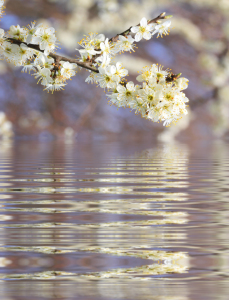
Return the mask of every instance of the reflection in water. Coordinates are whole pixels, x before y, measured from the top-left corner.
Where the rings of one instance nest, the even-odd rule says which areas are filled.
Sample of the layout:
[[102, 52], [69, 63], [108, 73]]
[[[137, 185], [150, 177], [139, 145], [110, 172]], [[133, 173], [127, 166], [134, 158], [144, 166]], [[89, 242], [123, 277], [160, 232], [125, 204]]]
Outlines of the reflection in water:
[[221, 278], [220, 282], [222, 298], [226, 295], [226, 283], [228, 259], [227, 236], [227, 226], [218, 228], [216, 224], [228, 225], [227, 216], [228, 208], [224, 197], [220, 198], [216, 192], [227, 193], [227, 168], [224, 163], [227, 159], [227, 153], [204, 160], [194, 156], [185, 146], [180, 144], [161, 146], [129, 155], [126, 148], [119, 153], [119, 149], [111, 143], [82, 148], [76, 144], [36, 143], [21, 142], [15, 145], [1, 145], [0, 151], [0, 286], [1, 300], [16, 299], [73, 299], [139, 299], [172, 300], [205, 299], [203, 295], [212, 289], [212, 299], [216, 299], [215, 295], [214, 284], [208, 285], [209, 280]]

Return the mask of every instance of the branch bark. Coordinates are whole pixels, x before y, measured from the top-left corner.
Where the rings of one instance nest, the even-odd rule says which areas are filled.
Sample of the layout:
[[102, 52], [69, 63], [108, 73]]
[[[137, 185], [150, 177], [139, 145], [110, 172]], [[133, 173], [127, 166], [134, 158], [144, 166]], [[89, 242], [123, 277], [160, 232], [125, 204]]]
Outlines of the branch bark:
[[[132, 30], [130, 29], [134, 26], [130, 26], [129, 28], [121, 33], [120, 33], [113, 37], [109, 39], [109, 42], [117, 42], [119, 35], [125, 36], [126, 35]], [[155, 23], [159, 22], [158, 21], [166, 18], [165, 14], [167, 13], [164, 12], [162, 13], [155, 18], [149, 21], [148, 20], [148, 24]], [[136, 26], [140, 26], [140, 22], [139, 24], [135, 25]]]
[[[90, 70], [94, 72], [99, 73], [99, 72], [96, 68], [91, 66], [91, 62], [81, 62], [76, 59], [69, 58], [59, 55], [56, 54], [51, 52], [49, 55], [51, 57], [56, 61], [54, 62], [66, 61], [72, 63], [74, 63], [83, 68]], [[39, 45], [28, 44], [19, 40], [12, 38], [7, 38], [9, 41], [15, 44], [19, 45], [22, 43], [26, 45], [30, 48], [41, 52], [43, 53], [44, 51], [39, 48]]]
[[[82, 62], [76, 59], [69, 58], [61, 55], [56, 54], [52, 52], [48, 54], [51, 57], [55, 60], [55, 66], [57, 70], [58, 68], [60, 63], [58, 62], [63, 61], [64, 61], [77, 64], [80, 67], [87, 69], [96, 73], [99, 73], [98, 69], [92, 66], [92, 65], [95, 61], [96, 58], [100, 56], [100, 54], [94, 55], [93, 59]], [[29, 44], [13, 38], [8, 38], [6, 39], [12, 43], [19, 45], [22, 43], [26, 45], [30, 48], [39, 51], [43, 53], [45, 51], [40, 49], [39, 45]], [[126, 30], [121, 33], [120, 33], [109, 39], [109, 42], [117, 42], [119, 35], [125, 36], [125, 35], [129, 34], [133, 25]], [[155, 18], [151, 20], [148, 21], [148, 24], [155, 23], [157, 23], [159, 20], [166, 19], [165, 12], [163, 12]], [[167, 79], [168, 83], [174, 80], [179, 75], [175, 75], [173, 73], [171, 77], [171, 74]], [[140, 23], [136, 25], [136, 26], [140, 26]], [[96, 50], [100, 50], [100, 47], [99, 49]]]

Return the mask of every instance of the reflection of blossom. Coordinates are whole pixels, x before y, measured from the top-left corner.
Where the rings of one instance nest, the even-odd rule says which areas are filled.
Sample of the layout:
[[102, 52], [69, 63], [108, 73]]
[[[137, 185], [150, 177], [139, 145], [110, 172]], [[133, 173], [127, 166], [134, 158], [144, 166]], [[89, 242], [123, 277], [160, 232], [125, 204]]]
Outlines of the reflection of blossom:
[[[77, 247], [71, 250], [59, 250], [54, 247], [14, 247], [9, 247], [8, 251], [32, 251], [44, 253], [55, 254], [55, 255], [59, 254], [75, 252], [76, 250], [82, 252], [103, 253], [118, 256], [122, 256], [135, 257], [143, 259], [147, 259], [151, 260], [160, 261], [160, 263], [155, 263], [152, 265], [146, 265], [139, 267], [115, 269], [108, 271], [103, 271], [95, 273], [90, 273], [86, 275], [80, 275], [80, 277], [85, 278], [111, 278], [116, 276], [121, 277], [123, 276], [132, 279], [140, 278], [137, 276], [149, 275], [154, 275], [170, 273], [186, 273], [188, 266], [183, 264], [187, 261], [188, 257], [186, 253], [182, 252], [155, 251], [149, 250], [138, 250], [141, 248], [140, 246], [135, 248], [129, 249], [117, 249], [101, 247]], [[41, 278], [46, 279], [50, 279], [54, 274], [55, 276], [62, 275], [70, 275], [76, 277], [80, 274], [73, 273], [49, 271], [47, 272], [38, 273], [32, 274], [25, 274], [25, 278], [29, 278], [37, 279]], [[0, 258], [0, 266], [5, 266], [11, 263], [11, 261], [4, 258]], [[14, 278], [14, 275], [9, 275], [6, 277], [3, 278]], [[1, 246], [0, 250], [5, 250]], [[153, 278], [148, 277], [148, 281]]]
[[[12, 216], [8, 215], [0, 215], [0, 221], [7, 221], [12, 219]], [[2, 212], [2, 209], [1, 210]]]
[[0, 267], [8, 267], [6, 266], [10, 264], [13, 262], [5, 257], [0, 257]]

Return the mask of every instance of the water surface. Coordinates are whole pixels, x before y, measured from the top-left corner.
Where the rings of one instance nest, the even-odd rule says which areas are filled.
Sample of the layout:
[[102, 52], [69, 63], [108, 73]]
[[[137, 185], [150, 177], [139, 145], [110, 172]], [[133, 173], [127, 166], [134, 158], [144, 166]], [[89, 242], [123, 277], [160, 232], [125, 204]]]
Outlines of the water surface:
[[125, 144], [98, 142], [83, 144], [76, 142], [17, 142], [11, 143], [0, 141], [0, 288], [1, 300], [75, 299], [90, 300], [105, 299], [189, 300], [228, 299], [229, 289], [228, 280], [229, 250], [228, 246], [229, 212], [228, 198], [229, 192], [229, 161], [228, 144], [220, 142], [191, 146], [178, 143], [169, 145], [159, 145]]

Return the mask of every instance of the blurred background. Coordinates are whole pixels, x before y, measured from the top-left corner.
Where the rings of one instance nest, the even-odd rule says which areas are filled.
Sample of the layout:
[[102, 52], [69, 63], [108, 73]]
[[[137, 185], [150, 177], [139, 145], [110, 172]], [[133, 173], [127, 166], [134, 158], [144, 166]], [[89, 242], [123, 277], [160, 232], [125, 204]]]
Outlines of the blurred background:
[[130, 54], [124, 54], [117, 57], [129, 71], [129, 80], [135, 80], [137, 74], [144, 66], [156, 63], [162, 64], [165, 68], [171, 68], [174, 73], [180, 73], [190, 80], [189, 87], [185, 92], [190, 100], [189, 115], [184, 117], [174, 126], [167, 128], [160, 124], [145, 120], [126, 109], [108, 105], [103, 90], [93, 85], [88, 86], [85, 82], [88, 73], [85, 69], [78, 73], [68, 84], [65, 90], [53, 94], [43, 91], [42, 85], [37, 85], [36, 80], [28, 74], [23, 74], [20, 69], [10, 65], [4, 61], [0, 61], [0, 111], [5, 113], [0, 113], [0, 136], [5, 137], [11, 137], [47, 139], [60, 138], [86, 140], [90, 139], [119, 140], [132, 139], [138, 141], [146, 141], [157, 140], [169, 141], [176, 139], [183, 141], [190, 139], [195, 140], [229, 137], [229, 88], [228, 84], [229, 74], [229, 0], [224, 0], [103, 0], [5, 0], [5, 14], [1, 20], [0, 27], [7, 31], [11, 25], [25, 26], [35, 20], [54, 27], [61, 46], [56, 52], [72, 57], [79, 56], [75, 48], [79, 48], [78, 42], [82, 39], [83, 35], [92, 32], [104, 33], [109, 38], [133, 25], [137, 24], [142, 18], [152, 19], [162, 12], [173, 15], [171, 34], [161, 39], [155, 37], [149, 41], [139, 42], [137, 52]]

